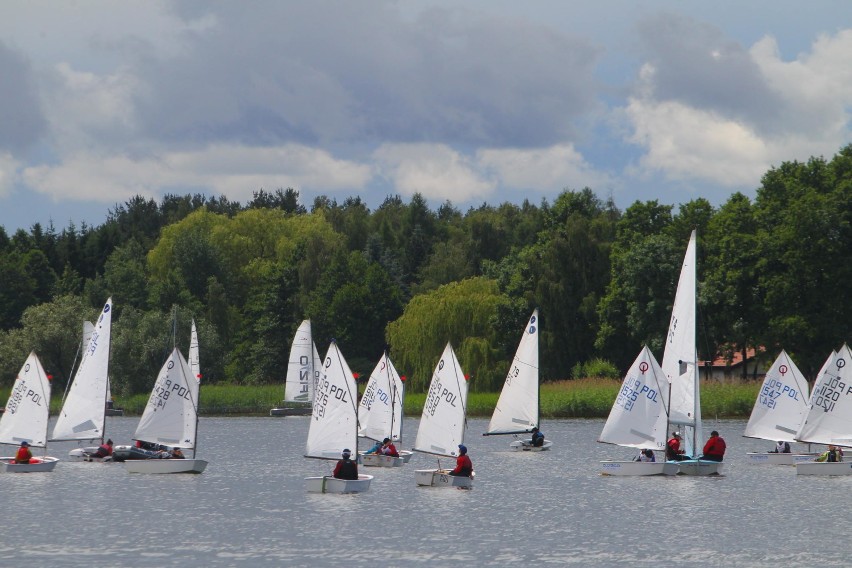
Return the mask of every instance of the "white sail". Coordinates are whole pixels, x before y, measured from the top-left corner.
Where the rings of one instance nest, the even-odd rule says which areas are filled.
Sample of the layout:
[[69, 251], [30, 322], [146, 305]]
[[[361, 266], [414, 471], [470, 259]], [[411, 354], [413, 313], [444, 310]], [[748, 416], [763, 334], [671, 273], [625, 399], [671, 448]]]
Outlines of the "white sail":
[[194, 377], [187, 361], [179, 350], [175, 348], [161, 369], [135, 433], [133, 439], [169, 446], [194, 449], [197, 425], [197, 406], [198, 384]]
[[4, 413], [0, 417], [0, 444], [19, 445], [24, 440], [34, 447], [46, 447], [51, 387], [48, 377], [35, 352], [31, 352], [20, 370], [12, 388], [10, 396], [6, 404]]
[[464, 435], [468, 384], [450, 343], [448, 343], [433, 374], [430, 386], [423, 409], [414, 449], [421, 452], [454, 457], [458, 455], [458, 445], [463, 443]]
[[767, 372], [743, 435], [749, 437], [767, 440], [791, 442], [793, 441], [806, 416], [809, 397], [809, 389], [808, 384], [802, 373], [783, 349]]
[[84, 353], [53, 430], [51, 440], [91, 440], [103, 438], [105, 421], [105, 407], [109, 394], [108, 371], [111, 333], [112, 299], [108, 298], [99, 317], [86, 338], [88, 328], [84, 323]]
[[796, 441], [845, 446], [852, 446], [852, 397], [849, 387], [852, 382], [852, 353], [845, 343], [825, 368], [824, 372], [818, 377], [811, 395], [811, 405], [804, 423], [796, 436]]
[[385, 352], [371, 374], [358, 408], [358, 416], [359, 428], [358, 435], [379, 441], [388, 438], [398, 442], [401, 438], [402, 417], [404, 394], [404, 384], [388, 355]]
[[658, 450], [664, 450], [667, 439], [667, 403], [668, 382], [660, 366], [649, 348], [645, 345], [624, 377], [621, 388], [602, 431], [598, 441], [628, 447]]
[[539, 337], [538, 310], [535, 310], [524, 330], [512, 364], [508, 373], [488, 428], [487, 434], [509, 434], [530, 432], [533, 427], [539, 426]]
[[287, 375], [285, 385], [285, 401], [310, 403], [314, 399], [313, 389], [316, 378], [315, 369], [315, 361], [318, 357], [312, 339], [311, 320], [304, 320], [300, 325], [294, 337], [291, 347], [289, 358]]
[[193, 376], [199, 384], [202, 377], [200, 367], [200, 358], [198, 337], [195, 320], [193, 318], [191, 325], [191, 336], [188, 357], [188, 362]]
[[696, 233], [693, 229], [681, 269], [661, 367], [671, 385], [669, 422], [680, 426], [686, 446], [687, 455], [694, 455], [696, 447], [703, 443], [703, 434], [701, 430], [700, 399], [698, 384], [696, 340]]
[[340, 459], [343, 449], [350, 449], [354, 455], [357, 451], [357, 386], [353, 375], [336, 343], [333, 340], [329, 347], [317, 387], [307, 440], [305, 457], [324, 459]]

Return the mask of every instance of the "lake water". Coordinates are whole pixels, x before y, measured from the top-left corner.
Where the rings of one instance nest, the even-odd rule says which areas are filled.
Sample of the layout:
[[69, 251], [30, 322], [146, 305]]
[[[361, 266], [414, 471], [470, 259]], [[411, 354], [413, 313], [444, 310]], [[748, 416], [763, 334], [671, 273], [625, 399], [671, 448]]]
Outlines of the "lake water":
[[[0, 524], [0, 565], [55, 566], [338, 566], [371, 565], [489, 566], [559, 564], [583, 566], [741, 566], [745, 567], [848, 566], [849, 512], [852, 507], [852, 477], [797, 477], [793, 467], [748, 465], [744, 452], [770, 449], [773, 443], [743, 438], [744, 420], [705, 421], [705, 430], [717, 429], [727, 441], [726, 475], [713, 478], [673, 477], [617, 478], [599, 476], [599, 459], [633, 457], [632, 450], [595, 443], [604, 420], [545, 420], [542, 427], [555, 450], [543, 453], [509, 452], [510, 436], [482, 437], [488, 420], [470, 419], [466, 439], [477, 474], [473, 491], [416, 488], [412, 470], [436, 465], [436, 457], [417, 454], [404, 468], [363, 468], [375, 476], [369, 493], [354, 495], [318, 495], [305, 493], [303, 477], [330, 472], [333, 463], [302, 458], [309, 418], [202, 418], [199, 456], [211, 462], [203, 475], [129, 475], [120, 464], [60, 462], [52, 474], [0, 474], [3, 520]], [[139, 418], [108, 418], [108, 435], [119, 444], [128, 443]], [[418, 420], [406, 420], [402, 448], [411, 448]], [[52, 444], [48, 454], [63, 458], [74, 444]]]

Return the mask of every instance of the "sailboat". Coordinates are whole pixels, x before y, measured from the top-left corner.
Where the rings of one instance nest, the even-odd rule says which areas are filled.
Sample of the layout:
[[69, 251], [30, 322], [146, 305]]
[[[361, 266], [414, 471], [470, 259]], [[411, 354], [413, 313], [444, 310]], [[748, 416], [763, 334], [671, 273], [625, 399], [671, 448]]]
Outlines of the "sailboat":
[[[400, 445], [402, 438], [404, 387], [404, 377], [400, 377], [386, 351], [371, 374], [358, 407], [358, 418], [359, 428], [358, 435], [376, 441], [382, 441], [387, 438]], [[409, 461], [414, 452], [398, 449], [399, 456], [390, 456], [373, 453], [369, 454], [359, 453], [359, 461], [366, 467], [398, 467]]]
[[668, 428], [668, 396], [669, 384], [659, 364], [649, 348], [645, 345], [626, 374], [619, 392], [598, 441], [633, 448], [664, 452], [661, 460], [652, 462], [620, 460], [605, 460], [601, 462], [601, 475], [618, 476], [676, 475], [679, 469], [677, 463], [664, 460]]
[[175, 448], [192, 449], [192, 458], [182, 459], [170, 459], [165, 456], [161, 458], [127, 460], [125, 464], [128, 473], [202, 473], [208, 464], [207, 460], [195, 459], [197, 438], [199, 381], [193, 374], [188, 362], [176, 346], [161, 369], [133, 438], [141, 441]]
[[[414, 450], [424, 453], [455, 458], [459, 455], [458, 447], [464, 440], [468, 383], [450, 343], [448, 343], [434, 371], [422, 413]], [[473, 477], [450, 476], [450, 470], [441, 468], [439, 459], [437, 469], [415, 470], [415, 479], [418, 486], [447, 487], [455, 487], [468, 488], [472, 487]]]
[[[111, 331], [112, 298], [108, 298], [97, 321], [91, 328], [91, 333], [87, 334], [88, 322], [84, 322], [84, 349], [81, 361], [57, 419], [50, 441], [87, 441], [98, 440], [102, 444], [105, 438], [105, 420], [109, 390], [108, 371]], [[69, 460], [74, 461], [103, 461], [102, 458], [91, 458], [98, 448], [90, 446], [72, 449], [69, 453]]]
[[[18, 374], [5, 407], [5, 411], [0, 418], [0, 444], [18, 446], [25, 441], [34, 448], [46, 448], [48, 430], [49, 408], [51, 387], [49, 379], [35, 352], [31, 352]], [[44, 455], [30, 459], [30, 463], [21, 464], [15, 463], [15, 456], [0, 457], [0, 463], [4, 471], [20, 473], [53, 471], [59, 458]]]
[[[801, 372], [783, 349], [767, 372], [743, 435], [747, 437], [780, 442], [793, 442], [798, 431], [803, 423], [808, 410], [809, 388], [807, 381]], [[747, 456], [751, 464], [763, 464], [792, 465], [802, 461], [812, 461], [816, 454], [808, 453], [748, 452]]]
[[[539, 336], [538, 311], [536, 308], [526, 325], [494, 411], [487, 431], [482, 435], [516, 435], [531, 432], [533, 428], [539, 427], [540, 410], [539, 401]], [[534, 446], [530, 440], [516, 440], [510, 443], [510, 449], [517, 451], [544, 451], [552, 449], [552, 441], [546, 439], [542, 446]]]
[[[794, 438], [798, 441], [803, 442], [833, 445], [844, 447], [852, 447], [852, 397], [849, 393], [848, 385], [852, 384], [852, 353], [845, 343], [842, 348], [831, 358], [815, 382], [810, 400], [809, 410], [801, 428]], [[796, 462], [796, 475], [852, 475], [852, 465], [848, 462], [821, 462]]]
[[[357, 455], [357, 433], [358, 429], [357, 406], [357, 387], [354, 376], [334, 340], [332, 340], [323, 367], [324, 372], [318, 381], [306, 446], [305, 457], [326, 460], [339, 460], [344, 449], [349, 449], [353, 455]], [[306, 478], [306, 491], [318, 493], [356, 493], [368, 491], [374, 476], [359, 474], [358, 479], [351, 480], [335, 478], [331, 475], [310, 477]]]
[[291, 345], [287, 374], [285, 381], [285, 394], [283, 404], [270, 410], [270, 416], [302, 416], [311, 414], [315, 388], [322, 366], [315, 344], [312, 338], [311, 320], [304, 320], [298, 328]]
[[680, 474], [701, 476], [721, 473], [722, 467], [721, 462], [698, 459], [703, 438], [700, 399], [699, 378], [697, 364], [696, 331], [696, 231], [692, 230], [682, 266], [677, 289], [661, 367], [671, 385], [669, 423], [678, 426], [686, 443], [685, 454], [693, 458], [678, 462]]

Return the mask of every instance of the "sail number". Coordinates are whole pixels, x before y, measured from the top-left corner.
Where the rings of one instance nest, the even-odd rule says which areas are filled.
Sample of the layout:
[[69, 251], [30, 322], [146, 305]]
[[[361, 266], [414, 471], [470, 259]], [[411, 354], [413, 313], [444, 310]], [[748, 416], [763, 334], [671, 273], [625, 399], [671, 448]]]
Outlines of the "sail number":
[[776, 379], [772, 378], [764, 385], [760, 393], [759, 398], [759, 403], [770, 409], [775, 408], [779, 399], [785, 396], [794, 400], [799, 401], [799, 392], [793, 388]]
[[821, 408], [826, 412], [830, 412], [834, 410], [835, 406], [841, 395], [847, 395], [852, 393], [852, 388], [848, 389], [844, 382], [837, 376], [831, 376], [828, 380], [824, 381], [820, 386], [813, 394], [812, 398], [814, 406]]
[[18, 408], [23, 401], [28, 399], [38, 406], [42, 405], [43, 398], [41, 394], [37, 393], [27, 386], [26, 380], [21, 380], [14, 389], [5, 408], [5, 412], [9, 414], [15, 414]]
[[333, 399], [340, 401], [342, 403], [349, 403], [347, 390], [332, 384], [326, 379], [322, 379], [319, 384], [314, 403], [314, 411], [313, 415], [314, 419], [318, 419], [324, 416], [329, 402]]
[[624, 384], [616, 400], [616, 404], [627, 411], [631, 411], [635, 403], [640, 397], [644, 397], [653, 402], [658, 404], [658, 392], [642, 382], [640, 379], [628, 379]]
[[441, 380], [435, 380], [431, 385], [423, 411], [433, 417], [439, 404], [444, 401], [456, 408], [456, 402], [457, 396], [442, 385]]
[[170, 379], [161, 379], [154, 388], [151, 399], [148, 403], [157, 408], [165, 408], [168, 401], [174, 398], [179, 398], [191, 401], [188, 388], [178, 383], [174, 382]]

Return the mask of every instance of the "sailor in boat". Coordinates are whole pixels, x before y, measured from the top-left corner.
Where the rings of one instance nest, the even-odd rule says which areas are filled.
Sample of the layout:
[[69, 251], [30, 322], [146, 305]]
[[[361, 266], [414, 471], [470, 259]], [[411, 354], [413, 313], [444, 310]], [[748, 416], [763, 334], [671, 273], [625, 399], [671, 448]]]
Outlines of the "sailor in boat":
[[540, 447], [544, 445], [545, 435], [541, 432], [540, 432], [538, 427], [533, 427], [532, 432], [531, 440], [530, 442], [533, 447]]
[[768, 453], [791, 453], [791, 448], [789, 443], [782, 441], [777, 441], [775, 449]]
[[637, 457], [634, 461], [647, 462], [655, 462], [655, 455], [651, 449], [642, 449]]
[[101, 444], [93, 453], [89, 454], [89, 457], [96, 458], [104, 458], [112, 455], [113, 451], [113, 441], [109, 438], [105, 443]]
[[843, 453], [841, 448], [833, 445], [829, 445], [828, 450], [816, 458], [815, 461], [820, 462], [839, 462], [843, 461]]
[[460, 456], [457, 457], [457, 463], [455, 469], [448, 474], [454, 476], [468, 477], [472, 477], [473, 468], [471, 460], [467, 455], [467, 448], [463, 444], [458, 446]]
[[357, 465], [354, 461], [350, 459], [351, 455], [351, 451], [348, 449], [344, 449], [342, 453], [342, 459], [338, 461], [334, 470], [333, 475], [334, 478], [351, 480], [358, 480], [358, 472]]
[[718, 462], [723, 461], [723, 457], [726, 449], [726, 444], [723, 438], [720, 437], [717, 431], [713, 430], [708, 440], [703, 449], [703, 454], [700, 459]]
[[679, 432], [673, 432], [671, 437], [668, 441], [666, 447], [666, 459], [669, 461], [681, 461], [686, 459], [684, 450], [680, 449], [680, 445], [682, 438]]
[[21, 464], [29, 464], [33, 456], [29, 448], [30, 444], [26, 441], [22, 441], [14, 459], [14, 463]]
[[399, 453], [390, 438], [385, 438], [382, 443], [382, 446], [379, 452], [381, 454], [393, 457], [399, 457]]
[[182, 451], [179, 447], [175, 447], [170, 453], [170, 458], [173, 459], [185, 459], [185, 457]]
[[376, 442], [370, 449], [365, 452], [365, 454], [379, 454], [383, 453], [381, 451], [384, 445], [383, 442], [377, 441]]

